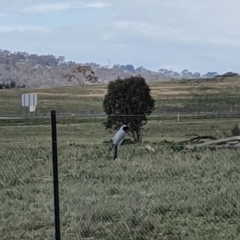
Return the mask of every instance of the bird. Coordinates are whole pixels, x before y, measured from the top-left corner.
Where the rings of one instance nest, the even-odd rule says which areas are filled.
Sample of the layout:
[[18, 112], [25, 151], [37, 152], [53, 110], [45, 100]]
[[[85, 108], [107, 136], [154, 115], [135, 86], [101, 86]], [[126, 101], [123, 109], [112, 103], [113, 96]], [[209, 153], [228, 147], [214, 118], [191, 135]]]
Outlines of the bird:
[[114, 160], [116, 160], [118, 154], [118, 150], [125, 137], [126, 132], [130, 129], [129, 128], [127, 125], [122, 125], [118, 131], [116, 132], [114, 136], [111, 140], [111, 146], [109, 148], [109, 153], [114, 147]]

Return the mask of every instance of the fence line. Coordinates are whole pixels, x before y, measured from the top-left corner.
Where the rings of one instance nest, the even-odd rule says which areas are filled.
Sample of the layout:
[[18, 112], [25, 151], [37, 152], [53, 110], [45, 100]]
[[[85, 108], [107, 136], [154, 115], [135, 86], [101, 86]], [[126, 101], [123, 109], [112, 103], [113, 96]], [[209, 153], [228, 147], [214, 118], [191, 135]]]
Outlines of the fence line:
[[[175, 117], [178, 119], [182, 117], [206, 117], [210, 116], [215, 117], [233, 117], [240, 116], [240, 112], [238, 111], [222, 111], [220, 112], [175, 112], [169, 113], [165, 112], [159, 113], [154, 113], [150, 115], [147, 115], [147, 117], [150, 118], [173, 117]], [[57, 112], [58, 119], [75, 119], [90, 118], [103, 119], [109, 116], [116, 117], [135, 117], [146, 116], [146, 115], [122, 114], [118, 114], [92, 113], [87, 114], [77, 113], [59, 113]], [[49, 119], [49, 114], [35, 115], [24, 115], [20, 116], [20, 114], [18, 115], [13, 115], [3, 116], [5, 115], [0, 116], [0, 120], [22, 120], [30, 118], [35, 119]]]

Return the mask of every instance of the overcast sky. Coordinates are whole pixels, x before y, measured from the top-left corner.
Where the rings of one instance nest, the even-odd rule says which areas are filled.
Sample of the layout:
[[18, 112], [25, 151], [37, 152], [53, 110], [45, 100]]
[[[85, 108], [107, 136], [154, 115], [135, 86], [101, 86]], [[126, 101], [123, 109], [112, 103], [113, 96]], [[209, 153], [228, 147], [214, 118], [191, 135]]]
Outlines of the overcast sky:
[[0, 49], [15, 51], [24, 51], [29, 53], [46, 54], [52, 54], [56, 56], [65, 56], [67, 61], [75, 61], [79, 63], [94, 62], [107, 66], [109, 58], [112, 64], [132, 64], [136, 67], [140, 65], [155, 71], [161, 68], [166, 68], [179, 71], [186, 69], [203, 73], [210, 71], [216, 71], [221, 74], [229, 71], [240, 72], [240, 1], [236, 0], [98, 0], [86, 0], [0, 0]]

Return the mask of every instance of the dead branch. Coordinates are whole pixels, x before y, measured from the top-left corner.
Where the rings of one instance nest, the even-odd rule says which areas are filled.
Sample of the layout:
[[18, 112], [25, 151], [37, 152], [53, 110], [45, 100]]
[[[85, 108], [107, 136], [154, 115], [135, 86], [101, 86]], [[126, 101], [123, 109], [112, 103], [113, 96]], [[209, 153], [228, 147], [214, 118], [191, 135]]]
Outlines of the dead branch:
[[[233, 137], [217, 139], [217, 140], [208, 141], [203, 143], [193, 145], [189, 145], [185, 146], [185, 149], [190, 149], [190, 150], [194, 149], [198, 149], [208, 147], [214, 145], [219, 145], [228, 144], [225, 146], [230, 146], [231, 144], [231, 146], [235, 145], [237, 148], [237, 146], [240, 147], [240, 136], [233, 136]], [[221, 147], [223, 147], [222, 145]]]
[[[197, 134], [187, 134], [184, 136], [190, 136], [193, 138], [179, 142], [170, 141], [164, 140], [165, 143], [172, 144], [178, 144], [182, 145], [182, 149], [186, 149], [191, 150], [195, 149], [214, 148], [219, 148], [240, 149], [240, 123], [236, 124], [235, 125], [231, 130], [232, 135], [230, 136], [225, 132], [222, 133], [226, 136], [224, 138], [218, 139], [216, 137], [207, 135], [201, 136]], [[203, 141], [205, 140], [210, 140], [208, 141]]]
[[208, 135], [204, 136], [200, 136], [196, 134], [192, 134], [190, 135], [186, 134], [186, 136], [196, 136], [187, 141], [191, 141], [189, 142], [194, 143], [201, 141], [199, 140], [206, 139], [217, 140], [217, 138], [213, 136], [206, 136]]
[[173, 141], [169, 141], [165, 139], [162, 141], [165, 143], [172, 144], [176, 142]]

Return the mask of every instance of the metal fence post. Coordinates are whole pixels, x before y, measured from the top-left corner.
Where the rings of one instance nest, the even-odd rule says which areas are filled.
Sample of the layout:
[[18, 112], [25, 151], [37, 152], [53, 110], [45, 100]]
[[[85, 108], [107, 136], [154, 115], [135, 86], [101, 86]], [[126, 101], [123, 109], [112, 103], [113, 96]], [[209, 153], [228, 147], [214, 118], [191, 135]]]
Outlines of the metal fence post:
[[51, 112], [51, 123], [52, 143], [52, 150], [53, 170], [53, 177], [54, 197], [54, 205], [55, 225], [55, 238], [56, 240], [60, 240], [61, 239], [60, 232], [60, 222], [59, 203], [59, 195], [58, 176], [58, 164], [57, 145], [57, 138], [56, 119], [56, 112], [57, 111], [53, 110]]

